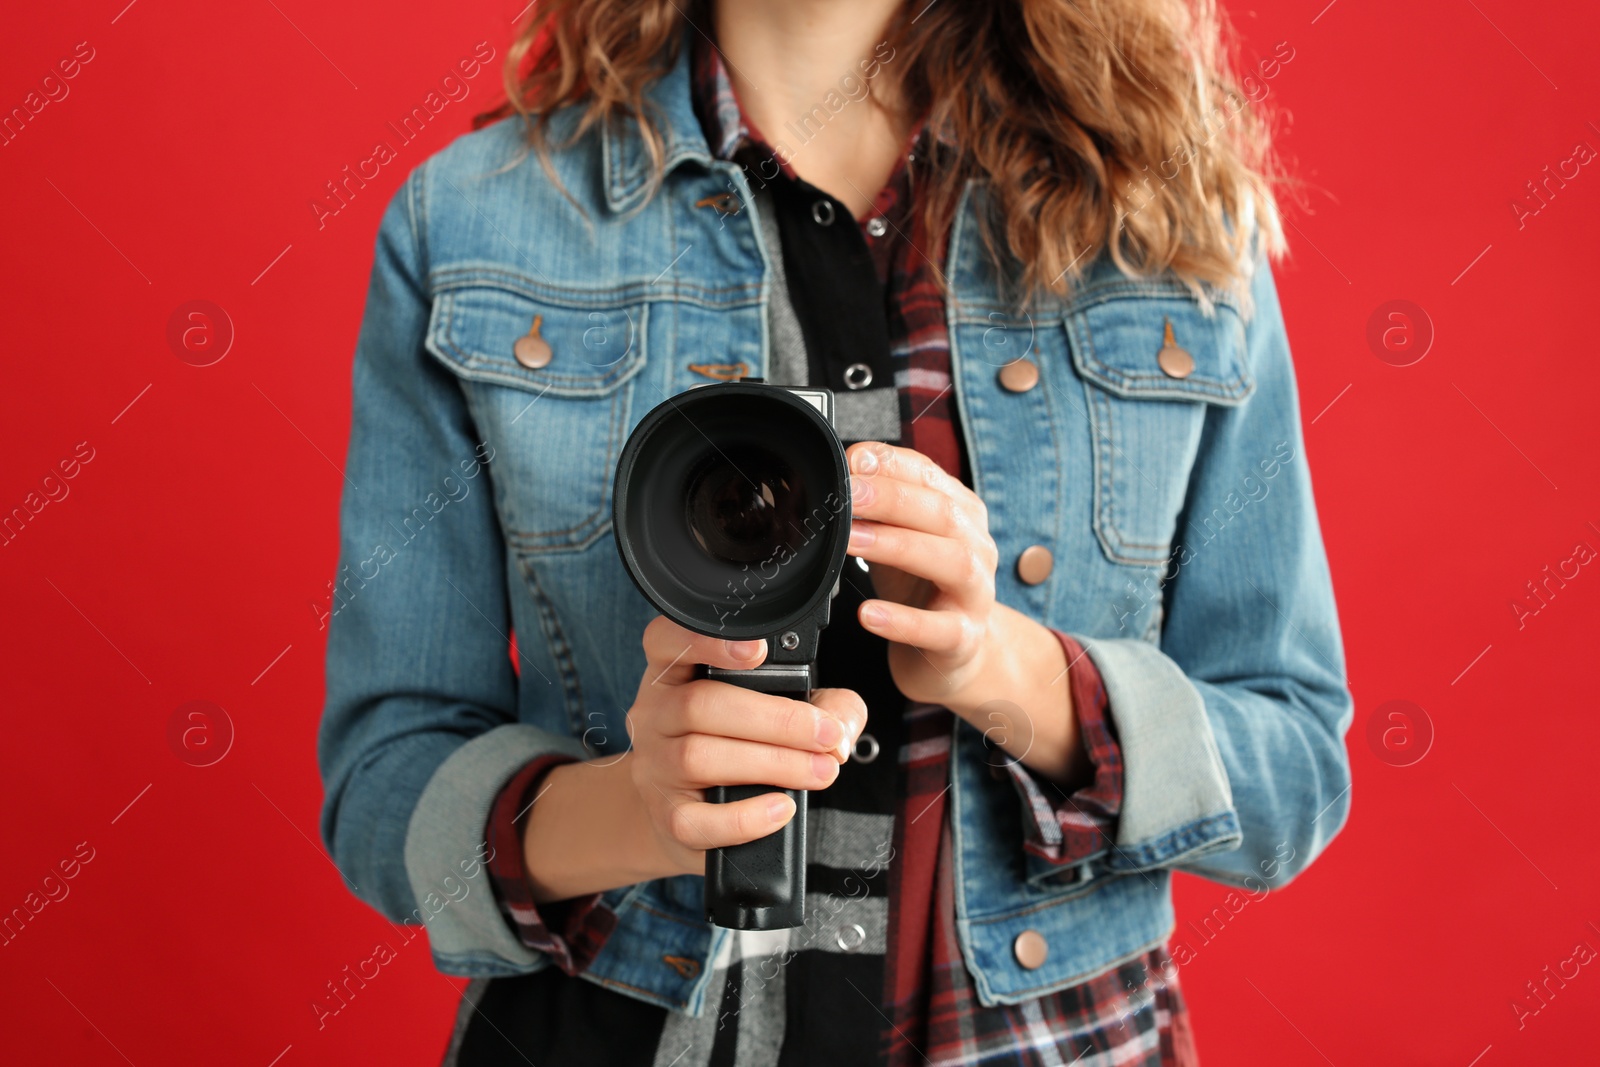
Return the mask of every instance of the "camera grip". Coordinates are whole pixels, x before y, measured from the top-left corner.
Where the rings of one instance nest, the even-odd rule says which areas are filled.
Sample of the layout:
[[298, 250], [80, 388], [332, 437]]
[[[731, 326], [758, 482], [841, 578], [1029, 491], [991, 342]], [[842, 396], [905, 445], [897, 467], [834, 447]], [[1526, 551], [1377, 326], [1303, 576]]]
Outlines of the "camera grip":
[[[708, 803], [729, 803], [773, 792], [783, 792], [795, 802], [795, 814], [783, 828], [765, 837], [739, 845], [706, 851], [705, 906], [707, 921], [721, 927], [745, 930], [772, 930], [802, 926], [805, 914], [807, 792], [760, 785], [738, 785], [706, 789]], [[809, 698], [811, 669], [784, 668], [729, 671], [701, 667], [704, 676], [745, 688], [805, 700]]]
[[[705, 906], [708, 921], [722, 927], [746, 930], [771, 930], [801, 926], [804, 920], [806, 792], [794, 790], [780, 790], [795, 800], [796, 814], [781, 830], [744, 844], [707, 851], [706, 863]], [[713, 803], [727, 803], [776, 791], [772, 787], [745, 785], [711, 788], [706, 799]]]

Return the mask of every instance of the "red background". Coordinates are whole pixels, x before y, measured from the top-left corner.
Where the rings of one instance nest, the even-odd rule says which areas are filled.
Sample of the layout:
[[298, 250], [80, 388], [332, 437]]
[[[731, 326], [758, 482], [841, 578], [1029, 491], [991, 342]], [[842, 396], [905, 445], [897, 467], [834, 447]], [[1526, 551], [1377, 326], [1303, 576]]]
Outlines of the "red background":
[[[395, 932], [345, 891], [315, 838], [320, 789], [312, 748], [322, 698], [322, 637], [313, 608], [333, 571], [352, 353], [379, 212], [404, 175], [497, 97], [498, 61], [320, 231], [308, 202], [483, 40], [503, 58], [520, 3], [435, 4], [98, 0], [76, 5], [11, 5], [0, 40], [0, 108], [9, 113], [82, 40], [95, 56], [0, 154], [7, 351], [0, 413], [0, 514], [20, 505], [82, 441], [94, 456], [0, 553], [5, 674], [0, 915], [20, 906], [82, 841], [95, 857], [0, 953], [0, 1043], [16, 1063], [436, 1063], [452, 1021], [457, 984], [434, 972], [420, 937], [319, 1032], [311, 1004], [328, 982]], [[1592, 1049], [1600, 966], [1585, 967], [1520, 1027], [1511, 1002], [1583, 941], [1600, 950], [1593, 682], [1579, 675], [1600, 630], [1600, 567], [1585, 567], [1520, 628], [1509, 602], [1582, 541], [1600, 549], [1593, 393], [1600, 382], [1595, 303], [1600, 167], [1586, 166], [1520, 226], [1510, 202], [1582, 142], [1600, 149], [1595, 6], [1479, 0], [1396, 6], [1360, 0], [1266, 0], [1232, 9], [1250, 60], [1286, 41], [1294, 56], [1268, 84], [1285, 121], [1280, 144], [1304, 202], [1290, 206], [1292, 259], [1278, 268], [1356, 699], [1353, 820], [1328, 853], [1298, 883], [1195, 931], [1224, 890], [1183, 878], [1178, 935], [1197, 955], [1182, 973], [1207, 1063], [1499, 1065], [1569, 1061]], [[1365, 338], [1374, 309], [1398, 298], [1425, 308], [1437, 335], [1425, 359], [1404, 368], [1379, 360]], [[225, 359], [204, 368], [179, 361], [166, 338], [173, 310], [196, 298], [221, 305], [237, 333]], [[180, 761], [167, 733], [176, 708], [195, 699], [222, 706], [237, 735], [224, 760], [202, 768]], [[1436, 735], [1420, 763], [1393, 767], [1367, 741], [1368, 718], [1393, 698], [1421, 705]]]

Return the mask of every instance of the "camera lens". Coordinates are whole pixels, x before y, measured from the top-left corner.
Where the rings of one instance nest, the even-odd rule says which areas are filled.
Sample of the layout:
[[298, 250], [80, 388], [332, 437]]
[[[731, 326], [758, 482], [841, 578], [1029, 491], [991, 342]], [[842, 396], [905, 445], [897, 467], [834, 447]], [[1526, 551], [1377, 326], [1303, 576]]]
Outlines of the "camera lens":
[[807, 623], [833, 593], [846, 556], [849, 519], [848, 473], [843, 448], [821, 405], [782, 387], [743, 381], [701, 385], [668, 398], [645, 414], [622, 447], [614, 483], [613, 524], [619, 556], [638, 589], [663, 615], [696, 632], [732, 639], [764, 638]]
[[785, 548], [791, 556], [804, 538], [799, 519], [806, 511], [805, 483], [784, 459], [759, 445], [739, 448], [736, 462], [719, 451], [710, 452], [689, 475], [685, 502], [688, 529], [701, 550], [714, 559], [737, 564], [774, 561]]

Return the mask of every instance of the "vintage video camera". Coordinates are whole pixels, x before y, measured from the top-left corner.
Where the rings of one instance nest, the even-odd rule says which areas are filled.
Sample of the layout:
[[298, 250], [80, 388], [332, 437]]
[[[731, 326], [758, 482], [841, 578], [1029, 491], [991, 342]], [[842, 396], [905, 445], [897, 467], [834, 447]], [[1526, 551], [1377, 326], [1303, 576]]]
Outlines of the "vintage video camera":
[[[732, 640], [767, 639], [769, 652], [762, 665], [745, 671], [700, 667], [701, 675], [745, 688], [807, 700], [815, 683], [818, 645], [845, 560], [851, 516], [847, 463], [835, 426], [833, 393], [824, 389], [782, 387], [747, 378], [699, 386], [669, 398], [646, 414], [629, 437], [619, 459], [613, 495], [614, 535], [624, 566], [643, 595], [665, 616], [696, 632]], [[781, 831], [743, 845], [707, 851], [705, 905], [708, 922], [731, 929], [762, 930], [799, 926], [804, 921], [806, 793], [787, 789], [797, 813]], [[773, 787], [753, 784], [709, 789], [707, 801], [723, 804], [774, 791]]]

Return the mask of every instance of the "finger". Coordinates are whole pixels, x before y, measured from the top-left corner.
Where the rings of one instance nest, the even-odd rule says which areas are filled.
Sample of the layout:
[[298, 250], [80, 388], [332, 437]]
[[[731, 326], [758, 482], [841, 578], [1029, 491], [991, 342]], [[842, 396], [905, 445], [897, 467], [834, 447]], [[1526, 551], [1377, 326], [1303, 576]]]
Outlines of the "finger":
[[810, 698], [811, 703], [841, 723], [845, 734], [835, 754], [841, 763], [847, 761], [868, 720], [868, 711], [863, 699], [853, 690], [838, 688], [824, 688], [812, 691]]
[[770, 793], [727, 804], [715, 804], [701, 801], [668, 799], [674, 804], [667, 823], [668, 831], [683, 847], [699, 850], [728, 847], [764, 837], [783, 827], [795, 815], [795, 802], [782, 793]]
[[938, 536], [921, 531], [856, 518], [852, 523], [849, 553], [870, 562], [887, 564], [907, 573], [926, 579], [964, 603], [976, 604], [993, 599], [997, 553], [992, 539], [985, 535], [977, 541]]
[[694, 733], [673, 739], [670, 743], [676, 750], [673, 755], [685, 788], [703, 788], [708, 786], [754, 784], [801, 790], [819, 790], [832, 784], [838, 774], [839, 764], [832, 755], [714, 735]]
[[980, 501], [969, 494], [953, 495], [942, 490], [884, 476], [853, 475], [851, 480], [853, 517], [875, 520], [947, 537], [964, 537], [987, 536], [987, 515]]
[[852, 474], [879, 477], [921, 486], [945, 494], [958, 502], [964, 510], [976, 519], [981, 519], [980, 525], [987, 528], [987, 510], [981, 498], [957, 477], [953, 476], [931, 458], [913, 449], [876, 442], [859, 442], [846, 452]]
[[867, 600], [860, 606], [858, 616], [864, 628], [891, 641], [912, 646], [930, 652], [945, 654], [958, 652], [968, 643], [970, 618], [961, 612], [919, 609], [883, 600]]
[[732, 642], [694, 632], [662, 616], [657, 616], [645, 629], [642, 641], [647, 660], [647, 668], [642, 680], [644, 684], [682, 685], [693, 679], [695, 665], [702, 664], [731, 669], [749, 668], [760, 664], [766, 656], [766, 644], [764, 640]]
[[931, 458], [913, 449], [876, 442], [859, 442], [846, 451], [852, 474], [882, 476], [932, 488], [954, 495], [970, 492], [958, 479], [951, 476]]
[[719, 681], [698, 679], [683, 686], [683, 698], [658, 719], [658, 731], [670, 737], [695, 733], [716, 735], [811, 752], [834, 753], [846, 742], [847, 728], [837, 717], [808, 702], [777, 695], [755, 692]]

